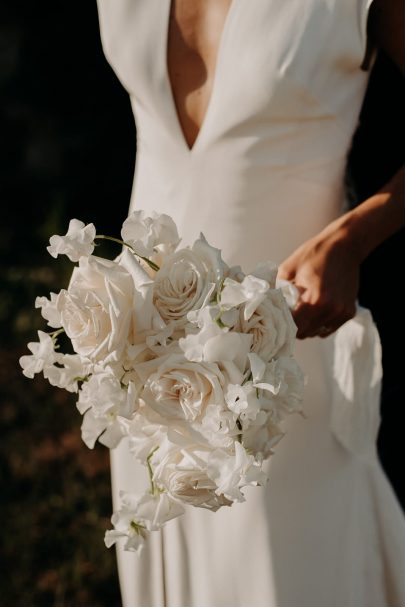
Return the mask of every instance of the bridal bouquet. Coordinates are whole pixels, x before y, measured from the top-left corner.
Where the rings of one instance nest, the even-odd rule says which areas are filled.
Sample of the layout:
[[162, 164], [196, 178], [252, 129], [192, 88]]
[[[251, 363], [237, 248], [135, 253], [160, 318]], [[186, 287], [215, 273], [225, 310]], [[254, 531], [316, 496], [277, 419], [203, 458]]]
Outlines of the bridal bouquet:
[[[275, 287], [277, 268], [269, 262], [260, 263], [247, 275], [238, 267], [227, 267], [219, 250], [211, 246], [202, 235], [189, 247], [179, 248], [180, 241], [175, 223], [169, 216], [136, 211], [122, 225], [122, 240], [96, 234], [95, 226], [72, 219], [66, 236], [52, 236], [48, 250], [54, 258], [63, 253], [76, 263], [68, 288], [35, 300], [52, 332], [38, 331], [39, 341], [27, 344], [31, 354], [20, 358], [24, 374], [31, 379], [39, 372], [53, 385], [78, 394], [77, 407], [83, 418], [81, 430], [83, 442], [91, 449], [97, 440], [112, 450], [125, 436], [134, 458], [146, 466], [150, 481], [150, 489], [141, 495], [121, 492], [122, 508], [112, 515], [113, 529], [106, 532], [105, 543], [109, 548], [120, 538], [125, 538], [125, 549], [140, 552], [148, 532], [159, 529], [164, 523], [182, 514], [185, 504], [215, 510], [244, 500], [243, 487], [263, 484], [267, 479], [261, 467], [283, 435], [281, 423], [289, 414], [301, 412], [303, 376], [292, 354], [296, 329], [282, 290]], [[114, 261], [93, 255], [95, 247], [103, 237], [124, 245], [121, 253]], [[72, 353], [59, 352], [58, 337], [65, 332], [72, 345]]]

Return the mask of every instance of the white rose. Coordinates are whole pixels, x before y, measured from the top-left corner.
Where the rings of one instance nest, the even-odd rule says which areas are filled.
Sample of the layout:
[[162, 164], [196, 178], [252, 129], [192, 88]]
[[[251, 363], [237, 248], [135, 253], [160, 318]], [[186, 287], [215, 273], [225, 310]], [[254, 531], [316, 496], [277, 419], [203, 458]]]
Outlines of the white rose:
[[286, 301], [281, 291], [277, 289], [271, 289], [267, 293], [265, 298], [247, 319], [243, 305], [240, 309], [239, 323], [236, 327], [244, 333], [251, 335], [253, 339], [251, 350], [260, 356], [263, 360], [268, 361], [275, 357], [292, 355], [294, 349], [295, 337], [297, 329]]
[[230, 501], [222, 495], [216, 493], [216, 483], [207, 475], [207, 462], [211, 451], [194, 444], [190, 444], [182, 447], [174, 445], [157, 450], [151, 460], [154, 469], [153, 480], [173, 498], [187, 504], [215, 511], [222, 506], [230, 505]]
[[137, 372], [145, 382], [145, 386], [141, 396], [146, 403], [163, 417], [168, 420], [183, 420], [194, 421], [200, 418], [204, 413], [205, 408], [210, 404], [216, 404], [220, 405], [224, 403], [223, 387], [225, 380], [218, 366], [214, 363], [203, 363], [190, 362], [180, 354], [172, 354], [138, 365]]
[[222, 260], [219, 251], [208, 244], [202, 236], [194, 244], [192, 249], [182, 249], [167, 257], [155, 277], [153, 292], [153, 301], [162, 318], [167, 322], [174, 321], [181, 327], [187, 323], [187, 312], [201, 308], [206, 302], [208, 296], [214, 296], [216, 287], [222, 279], [226, 266]]
[[82, 222], [76, 219], [72, 219], [69, 224], [68, 231], [65, 236], [54, 235], [50, 239], [50, 246], [47, 247], [48, 252], [55, 258], [61, 254], [65, 254], [73, 262], [77, 262], [83, 256], [87, 257], [91, 255], [94, 249], [94, 239], [96, 235], [96, 231], [93, 224], [86, 225]]
[[128, 342], [133, 340], [134, 329], [133, 322], [134, 296], [134, 284], [131, 276], [127, 271], [115, 262], [96, 257], [80, 258], [80, 265], [74, 269], [68, 289], [60, 292], [57, 303], [57, 308], [60, 315], [61, 323], [71, 341], [76, 353], [94, 360], [103, 360], [109, 356], [114, 359], [118, 359]]

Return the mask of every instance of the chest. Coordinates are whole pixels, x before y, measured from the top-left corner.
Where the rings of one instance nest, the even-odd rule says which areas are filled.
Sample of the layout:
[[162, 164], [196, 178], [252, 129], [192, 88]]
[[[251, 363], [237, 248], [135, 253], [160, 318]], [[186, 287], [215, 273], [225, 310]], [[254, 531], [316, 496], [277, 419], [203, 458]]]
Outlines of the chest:
[[170, 5], [167, 40], [167, 64], [173, 85], [182, 86], [182, 80], [186, 80], [190, 74], [195, 74], [195, 80], [202, 82], [211, 78], [214, 70], [221, 36], [232, 0], [172, 0]]
[[209, 102], [212, 91], [217, 57], [221, 38], [224, 26], [232, 0], [171, 0], [167, 37], [167, 70], [174, 101], [180, 124], [187, 143], [191, 147], [195, 141], [202, 124]]

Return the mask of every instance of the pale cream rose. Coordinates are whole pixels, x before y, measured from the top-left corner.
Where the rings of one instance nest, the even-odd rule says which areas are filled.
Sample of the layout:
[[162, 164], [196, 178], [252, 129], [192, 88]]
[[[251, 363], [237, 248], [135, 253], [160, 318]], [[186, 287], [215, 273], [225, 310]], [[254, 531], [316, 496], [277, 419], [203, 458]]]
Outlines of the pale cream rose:
[[225, 383], [225, 379], [218, 366], [214, 363], [198, 363], [189, 361], [181, 354], [169, 354], [138, 365], [137, 370], [138, 375], [146, 384], [140, 396], [149, 406], [167, 420], [186, 420], [190, 422], [194, 422], [202, 417], [206, 408], [210, 403], [225, 407], [223, 388]]
[[219, 250], [212, 247], [202, 237], [194, 243], [192, 248], [181, 249], [166, 258], [163, 265], [154, 277], [153, 296], [153, 301], [162, 318], [167, 322], [176, 322], [177, 326], [184, 326], [187, 322], [187, 313], [200, 308], [207, 303], [207, 297], [214, 297], [217, 288], [227, 268], [221, 257]]
[[167, 448], [163, 447], [163, 457], [158, 448], [151, 461], [154, 469], [153, 480], [161, 487], [174, 499], [179, 500], [183, 503], [216, 511], [222, 506], [230, 505], [231, 503], [225, 496], [216, 494], [217, 487], [214, 481], [207, 476], [207, 462], [211, 451], [200, 446], [191, 444], [186, 446], [178, 445], [172, 445]]
[[251, 316], [246, 320], [243, 305], [240, 309], [239, 320], [237, 328], [244, 333], [252, 335], [253, 339], [251, 349], [251, 351], [256, 353], [266, 362], [280, 356], [289, 356], [293, 354], [296, 332], [297, 329], [285, 299], [282, 293], [279, 289], [272, 289], [267, 292], [266, 297], [255, 310]]
[[61, 323], [71, 341], [75, 352], [93, 360], [104, 360], [109, 357], [117, 359], [133, 336], [134, 283], [130, 274], [116, 262], [96, 257], [81, 257], [79, 266], [74, 268], [68, 289], [59, 293], [56, 307], [60, 316]]

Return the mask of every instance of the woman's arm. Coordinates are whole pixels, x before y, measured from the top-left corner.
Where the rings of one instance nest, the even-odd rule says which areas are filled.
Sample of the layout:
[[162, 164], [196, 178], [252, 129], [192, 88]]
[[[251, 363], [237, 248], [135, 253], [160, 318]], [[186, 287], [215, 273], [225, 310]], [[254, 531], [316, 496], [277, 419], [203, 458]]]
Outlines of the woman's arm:
[[[358, 288], [360, 264], [371, 251], [387, 238], [405, 225], [405, 164], [385, 186], [354, 209], [343, 215], [331, 223], [320, 233], [302, 245], [286, 260], [280, 265], [279, 277], [293, 281], [302, 294], [294, 313], [294, 318], [298, 328], [298, 338], [305, 338], [317, 335], [326, 336], [333, 332], [354, 315]], [[376, 44], [389, 55], [405, 76], [405, 0], [373, 0], [371, 19], [371, 33]]]
[[333, 332], [355, 314], [355, 306], [358, 290], [360, 264], [371, 251], [392, 234], [405, 225], [405, 165], [396, 174], [382, 189], [355, 208], [332, 222], [321, 232], [298, 248], [290, 257], [281, 264], [279, 271], [279, 277], [293, 281], [301, 293], [300, 301], [294, 312], [294, 318], [298, 328], [298, 338], [304, 338], [319, 335], [325, 336]]

